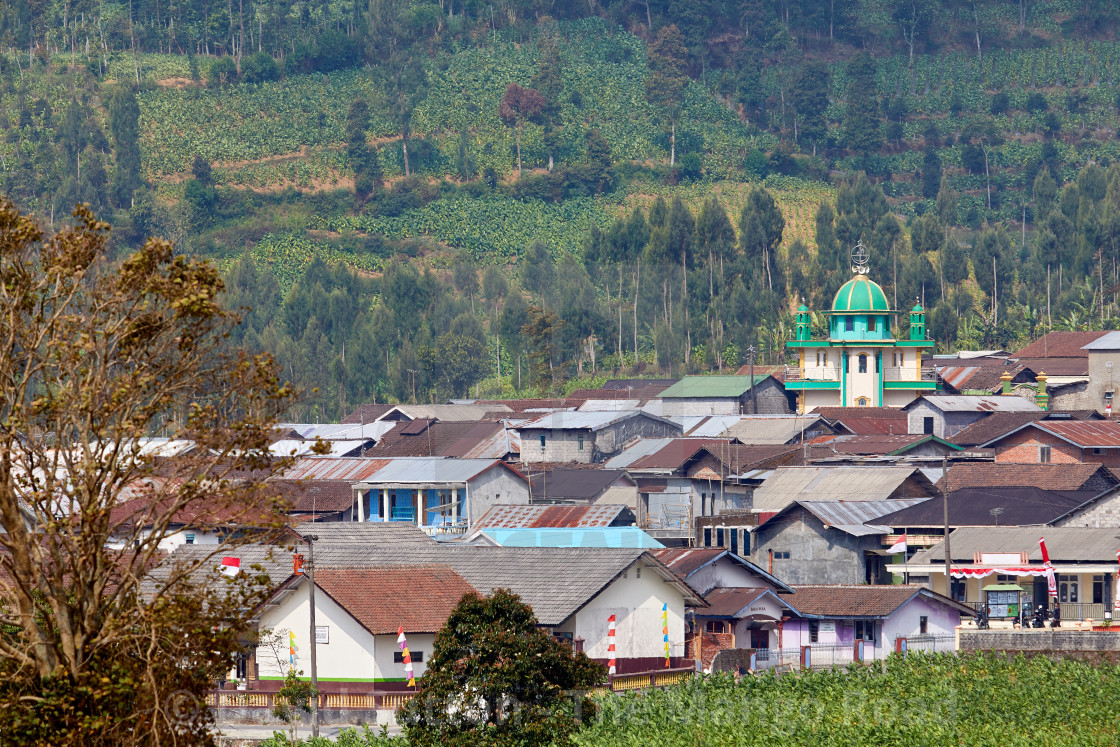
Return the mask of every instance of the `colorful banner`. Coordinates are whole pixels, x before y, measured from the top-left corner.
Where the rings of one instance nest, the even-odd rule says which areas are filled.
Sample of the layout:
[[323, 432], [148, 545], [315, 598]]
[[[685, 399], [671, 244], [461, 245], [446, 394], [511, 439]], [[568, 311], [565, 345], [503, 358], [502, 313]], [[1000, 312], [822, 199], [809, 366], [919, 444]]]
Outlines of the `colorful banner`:
[[[1116, 587], [1115, 594], [1115, 599], [1113, 611], [1113, 617], [1116, 618], [1118, 613], [1120, 613], [1120, 572], [1118, 572], [1115, 587]], [[1117, 557], [1119, 563], [1120, 561], [1120, 551], [1117, 551]]]
[[663, 604], [662, 617], [663, 635], [665, 658], [665, 666], [667, 669], [670, 665], [670, 648], [669, 637], [668, 620], [667, 603]]
[[289, 631], [289, 643], [290, 665], [294, 669], [296, 661], [296, 637], [293, 631]]
[[608, 620], [608, 656], [609, 660], [608, 665], [608, 674], [612, 676], [616, 674], [616, 647], [615, 643], [616, 629], [616, 616], [612, 614]]
[[400, 626], [398, 632], [398, 645], [403, 653], [402, 657], [406, 675], [408, 679], [408, 686], [415, 687], [414, 671], [404, 631], [403, 626]]
[[954, 578], [982, 578], [990, 575], [997, 574], [1021, 576], [1040, 576], [1048, 574], [1046, 567], [1013, 567], [1009, 568], [989, 567], [981, 567], [979, 568], [951, 568], [950, 575]]

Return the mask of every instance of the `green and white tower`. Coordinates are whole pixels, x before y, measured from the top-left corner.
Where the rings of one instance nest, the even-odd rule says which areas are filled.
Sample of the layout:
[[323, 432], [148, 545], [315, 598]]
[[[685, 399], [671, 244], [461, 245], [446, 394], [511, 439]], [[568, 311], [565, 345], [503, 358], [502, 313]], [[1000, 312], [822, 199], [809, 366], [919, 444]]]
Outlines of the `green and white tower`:
[[904, 406], [922, 393], [937, 389], [935, 372], [922, 367], [922, 350], [935, 344], [926, 338], [924, 312], [920, 304], [911, 309], [909, 339], [899, 340], [892, 337], [892, 322], [897, 311], [892, 309], [882, 288], [868, 277], [867, 252], [859, 244], [851, 254], [853, 277], [838, 290], [828, 313], [828, 340], [812, 340], [810, 311], [804, 304], [798, 309], [796, 339], [786, 343], [799, 352], [799, 367], [787, 371], [785, 385], [788, 390], [798, 392], [799, 412], [810, 412], [819, 407], [834, 406], [855, 407]]

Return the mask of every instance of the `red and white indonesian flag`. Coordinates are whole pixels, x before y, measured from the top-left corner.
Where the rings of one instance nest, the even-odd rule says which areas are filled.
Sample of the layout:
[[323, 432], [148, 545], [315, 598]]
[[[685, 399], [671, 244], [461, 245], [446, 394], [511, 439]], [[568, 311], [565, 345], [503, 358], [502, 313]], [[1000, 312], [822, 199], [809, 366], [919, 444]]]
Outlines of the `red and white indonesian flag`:
[[907, 553], [907, 534], [904, 532], [900, 539], [887, 550], [887, 554]]
[[408, 679], [408, 686], [415, 687], [414, 671], [403, 626], [399, 626], [397, 642], [400, 648], [403, 653], [402, 657], [404, 665], [405, 673]]
[[1054, 597], [1058, 596], [1056, 579], [1051, 561], [1046, 547], [1044, 538], [1040, 538], [1040, 545], [1042, 557], [1046, 571], [1046, 575], [1048, 588], [1048, 595]]
[[237, 576], [241, 570], [239, 557], [223, 557], [219, 567], [222, 574], [229, 576]]
[[609, 675], [616, 675], [616, 648], [615, 644], [616, 628], [616, 616], [612, 614], [608, 620], [608, 656], [609, 660], [608, 665]]

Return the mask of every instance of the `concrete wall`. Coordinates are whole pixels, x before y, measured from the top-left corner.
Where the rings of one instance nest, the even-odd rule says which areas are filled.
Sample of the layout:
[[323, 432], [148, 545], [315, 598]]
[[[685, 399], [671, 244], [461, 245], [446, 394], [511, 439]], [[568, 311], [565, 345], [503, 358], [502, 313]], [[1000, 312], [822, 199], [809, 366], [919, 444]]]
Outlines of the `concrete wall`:
[[944, 413], [933, 407], [928, 401], [924, 400], [914, 404], [908, 412], [908, 433], [913, 434], [924, 434], [924, 418], [933, 417], [934, 436], [947, 440], [962, 430], [988, 414], [980, 412], [950, 412]]
[[608, 658], [608, 616], [616, 614], [616, 658], [664, 658], [664, 646], [662, 630], [662, 605], [668, 603], [670, 651], [672, 657], [684, 656], [685, 627], [684, 620], [684, 599], [676, 587], [666, 582], [661, 575], [649, 568], [640, 569], [643, 562], [639, 560], [584, 607], [554, 630], [573, 633], [573, 637], [582, 637], [585, 641], [584, 650], [592, 658]]
[[[1111, 391], [1116, 393], [1120, 380], [1120, 351], [1088, 351], [1088, 365], [1089, 381], [1085, 389], [1083, 400], [1083, 407], [1095, 409], [1103, 413], [1105, 409], [1105, 392]], [[1120, 404], [1114, 397], [1113, 407], [1114, 411]]]
[[[657, 438], [677, 436], [681, 434], [681, 426], [643, 415], [627, 419], [594, 432], [589, 429], [521, 429], [521, 444], [520, 461], [525, 462], [559, 462], [594, 463], [604, 461], [610, 456], [622, 450], [627, 443], [638, 438]], [[541, 436], [545, 436], [545, 445], [542, 450], [540, 443]]]
[[638, 490], [636, 484], [621, 484], [617, 482], [606, 489], [599, 497], [595, 499], [594, 503], [598, 504], [613, 505], [625, 505], [636, 511], [638, 498]]
[[596, 462], [605, 461], [607, 457], [620, 452], [630, 442], [638, 438], [661, 438], [681, 435], [682, 430], [679, 425], [642, 414], [611, 425], [592, 434], [595, 452], [592, 460]]
[[484, 514], [493, 504], [509, 504], [526, 505], [529, 500], [528, 482], [514, 474], [507, 468], [496, 465], [467, 483], [467, 498], [465, 502], [469, 525]]
[[880, 549], [880, 536], [854, 537], [836, 529], [825, 529], [819, 520], [803, 509], [798, 508], [788, 514], [776, 524], [771, 521], [754, 530], [750, 560], [763, 568], [767, 568], [769, 551], [790, 553], [790, 559], [774, 558], [773, 574], [785, 583], [802, 585], [815, 584], [866, 584], [866, 562], [864, 550]]
[[719, 560], [704, 567], [687, 577], [686, 581], [694, 589], [703, 594], [716, 587], [729, 588], [773, 588], [769, 582], [749, 569], [727, 557], [723, 557]]
[[895, 639], [899, 637], [911, 637], [920, 635], [920, 617], [927, 616], [927, 635], [942, 636], [953, 635], [957, 626], [961, 625], [961, 613], [955, 609], [923, 597], [917, 597], [898, 609], [883, 622], [882, 630], [884, 642], [893, 650]]
[[[661, 400], [663, 416], [699, 416], [748, 414], [752, 412], [752, 398], [749, 391], [739, 398], [727, 397], [665, 398]], [[789, 401], [784, 388], [774, 378], [768, 378], [758, 384], [755, 396], [757, 400], [757, 414], [777, 415], [790, 413]]]
[[1043, 628], [1039, 629], [1032, 628], [1017, 630], [991, 630], [983, 631], [964, 629], [960, 631], [960, 651], [1001, 651], [1050, 656], [1054, 658], [1071, 658], [1120, 663], [1120, 632], [1104, 631], [1085, 631]]
[[1120, 488], [1114, 490], [1110, 495], [1100, 498], [1091, 505], [1072, 514], [1058, 521], [1053, 525], [1064, 527], [1120, 527]]

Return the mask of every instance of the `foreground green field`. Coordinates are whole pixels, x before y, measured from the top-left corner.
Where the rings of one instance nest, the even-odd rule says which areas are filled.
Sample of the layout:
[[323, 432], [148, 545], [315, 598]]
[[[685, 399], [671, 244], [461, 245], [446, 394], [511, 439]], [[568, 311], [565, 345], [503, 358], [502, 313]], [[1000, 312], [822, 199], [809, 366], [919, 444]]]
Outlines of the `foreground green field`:
[[1093, 666], [1074, 661], [1054, 662], [1044, 658], [1010, 659], [994, 656], [912, 655], [908, 658], [890, 657], [884, 669], [824, 670], [779, 677], [744, 678], [738, 684], [730, 676], [699, 679], [671, 688], [603, 699], [601, 716], [578, 735], [575, 742], [582, 747], [618, 747], [622, 745], [692, 745], [696, 747], [767, 746], [890, 747], [908, 745], [991, 747], [1083, 747], [1118, 744], [1117, 716], [1120, 705], [1120, 672], [1113, 666]]

